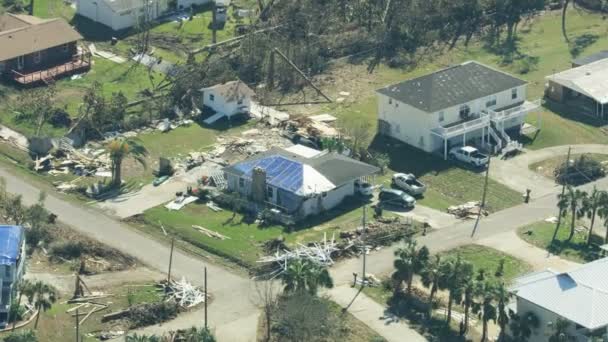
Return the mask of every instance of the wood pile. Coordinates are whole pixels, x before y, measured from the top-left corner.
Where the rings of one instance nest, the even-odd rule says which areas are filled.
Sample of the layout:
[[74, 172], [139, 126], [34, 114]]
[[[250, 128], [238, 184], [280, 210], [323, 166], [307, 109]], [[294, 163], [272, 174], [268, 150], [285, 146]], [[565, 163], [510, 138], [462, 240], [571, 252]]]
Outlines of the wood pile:
[[166, 301], [174, 300], [178, 305], [184, 308], [190, 308], [205, 302], [208, 296], [206, 293], [190, 283], [184, 278], [179, 281], [172, 280], [167, 283], [166, 281], [161, 284], [164, 288], [167, 297]]
[[[480, 201], [472, 201], [459, 205], [455, 206], [451, 206], [447, 208], [447, 212], [459, 218], [466, 219], [470, 218], [471, 219], [476, 219], [480, 212]], [[485, 217], [489, 214], [485, 209], [482, 209], [481, 212]]]

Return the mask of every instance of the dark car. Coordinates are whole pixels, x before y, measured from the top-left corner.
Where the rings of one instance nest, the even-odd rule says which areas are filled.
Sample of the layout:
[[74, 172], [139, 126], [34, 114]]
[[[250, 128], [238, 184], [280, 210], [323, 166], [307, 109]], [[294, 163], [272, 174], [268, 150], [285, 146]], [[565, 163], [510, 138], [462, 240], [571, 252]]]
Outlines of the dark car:
[[415, 206], [416, 202], [415, 198], [400, 190], [389, 188], [385, 188], [380, 191], [379, 198], [381, 204], [385, 205], [400, 206], [398, 207], [412, 208]]

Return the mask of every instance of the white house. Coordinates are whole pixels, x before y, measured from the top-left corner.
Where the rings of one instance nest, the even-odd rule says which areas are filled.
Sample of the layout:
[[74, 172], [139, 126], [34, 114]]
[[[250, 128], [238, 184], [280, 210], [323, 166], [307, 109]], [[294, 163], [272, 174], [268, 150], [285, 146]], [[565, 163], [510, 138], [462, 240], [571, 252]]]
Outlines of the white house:
[[115, 31], [132, 28], [143, 22], [155, 20], [169, 10], [169, 0], [76, 0], [76, 13], [108, 27]]
[[255, 94], [253, 90], [247, 86], [243, 81], [236, 80], [206, 88], [200, 89], [202, 96], [202, 105], [210, 108], [217, 113], [206, 119], [205, 123], [210, 124], [225, 116], [230, 117], [237, 114], [250, 112], [252, 99]]
[[255, 202], [278, 209], [299, 219], [331, 209], [339, 205], [347, 197], [355, 194], [354, 182], [359, 179], [364, 179], [378, 172], [378, 168], [336, 153], [312, 149], [299, 145], [286, 149], [274, 148], [224, 169], [227, 181], [227, 187], [229, 191], [237, 192]]
[[23, 227], [18, 226], [0, 225], [0, 262], [1, 268], [0, 277], [0, 284], [1, 288], [0, 295], [0, 328], [5, 328], [8, 322], [8, 315], [12, 301], [17, 291], [18, 285], [22, 278], [24, 270], [25, 258], [25, 239]]
[[608, 281], [608, 257], [581, 266], [569, 272], [559, 273], [549, 270], [534, 273], [518, 278], [511, 290], [515, 297], [515, 303], [509, 306], [521, 317], [530, 312], [538, 318], [539, 326], [528, 341], [533, 342], [546, 342], [553, 333], [553, 327], [558, 319], [569, 321], [568, 334], [577, 341], [593, 341], [589, 336], [603, 337], [604, 341], [608, 339]]
[[540, 106], [540, 100], [532, 102], [526, 101], [526, 82], [511, 75], [474, 61], [470, 61], [459, 65], [440, 70], [424, 76], [388, 86], [377, 90], [379, 133], [395, 138], [415, 147], [428, 152], [441, 152], [445, 158], [450, 147], [472, 143], [489, 148], [493, 141], [494, 150], [500, 150], [512, 142], [506, 131], [520, 129], [527, 114]]

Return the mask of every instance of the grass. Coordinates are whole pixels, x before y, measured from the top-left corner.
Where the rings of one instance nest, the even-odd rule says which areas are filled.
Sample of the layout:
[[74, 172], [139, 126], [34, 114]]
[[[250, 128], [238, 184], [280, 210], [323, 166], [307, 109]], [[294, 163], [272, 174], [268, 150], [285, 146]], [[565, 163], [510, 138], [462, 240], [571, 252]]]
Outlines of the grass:
[[33, 14], [38, 17], [43, 18], [54, 18], [61, 17], [65, 19], [69, 22], [75, 14], [75, 8], [72, 8], [69, 4], [62, 0], [34, 0]]
[[517, 277], [531, 270], [531, 266], [524, 261], [510, 255], [488, 247], [472, 244], [459, 247], [442, 253], [445, 257], [455, 257], [459, 255], [464, 260], [469, 262], [474, 266], [475, 272], [484, 269], [486, 276], [493, 276], [498, 268], [500, 260], [504, 260], [504, 273], [502, 278], [508, 282]]
[[[390, 171], [384, 176], [379, 179], [386, 186], [390, 186], [390, 178], [393, 172], [413, 173], [423, 182], [427, 184], [427, 191], [422, 199], [418, 200], [419, 204], [443, 211], [449, 206], [462, 204], [469, 201], [478, 201], [482, 199], [485, 176], [484, 172], [466, 169], [458, 166], [435, 155], [429, 154], [406, 145], [398, 143], [394, 140], [376, 139], [371, 148], [384, 153], [388, 153], [391, 160], [389, 167]], [[486, 199], [488, 210], [492, 212], [498, 211], [522, 203], [521, 194], [496, 181], [489, 179]]]
[[[163, 225], [166, 231], [198, 249], [227, 258], [236, 263], [248, 268], [255, 267], [260, 256], [265, 255], [263, 243], [280, 236], [284, 238], [286, 244], [293, 247], [299, 243], [303, 244], [313, 241], [320, 241], [325, 234], [329, 240], [334, 234], [337, 240], [340, 231], [353, 230], [359, 226], [362, 213], [361, 208], [362, 202], [354, 200], [344, 202], [342, 206], [298, 225], [290, 230], [278, 225], [259, 227], [255, 222], [248, 222], [244, 215], [238, 214], [232, 219], [233, 213], [228, 210], [217, 212], [212, 211], [206, 205], [195, 203], [187, 206], [180, 211], [169, 211], [162, 206], [157, 207], [147, 210], [143, 216], [143, 225], [134, 224], [145, 232], [163, 238], [164, 236], [159, 221]], [[222, 240], [209, 237], [192, 228], [192, 225], [198, 225], [217, 232], [230, 238]]]
[[[565, 161], [566, 155], [554, 157], [535, 163], [529, 165], [529, 169], [538, 173], [546, 177], [551, 179], [555, 179], [554, 170]], [[604, 162], [608, 161], [608, 155], [604, 154], [591, 154], [587, 153], [583, 155], [585, 155], [599, 162]], [[573, 154], [570, 158], [571, 160], [575, 160], [581, 157], [582, 154]]]
[[[599, 258], [601, 255], [600, 245], [603, 245], [603, 238], [595, 234], [592, 237], [591, 245], [587, 246], [587, 236], [586, 232], [577, 232], [575, 229], [575, 234], [573, 238], [570, 242], [566, 241], [570, 231], [570, 217], [564, 217], [556, 237], [556, 241], [552, 242], [553, 235], [555, 230], [556, 224], [542, 221], [531, 224], [518, 229], [518, 233], [519, 237], [531, 244], [548, 251], [565, 259], [580, 263], [588, 262]], [[576, 227], [581, 226], [576, 223]], [[595, 225], [599, 225], [598, 221]]]

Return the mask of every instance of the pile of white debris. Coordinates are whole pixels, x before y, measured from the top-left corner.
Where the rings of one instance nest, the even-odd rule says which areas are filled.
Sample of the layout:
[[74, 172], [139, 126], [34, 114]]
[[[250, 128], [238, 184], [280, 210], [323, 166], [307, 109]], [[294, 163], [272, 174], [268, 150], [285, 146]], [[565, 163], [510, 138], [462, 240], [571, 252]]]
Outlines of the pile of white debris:
[[167, 283], [164, 283], [165, 290], [167, 294], [167, 301], [174, 300], [180, 306], [186, 308], [190, 308], [198, 305], [205, 302], [208, 297], [206, 293], [190, 283], [184, 278], [179, 281], [171, 280]]

